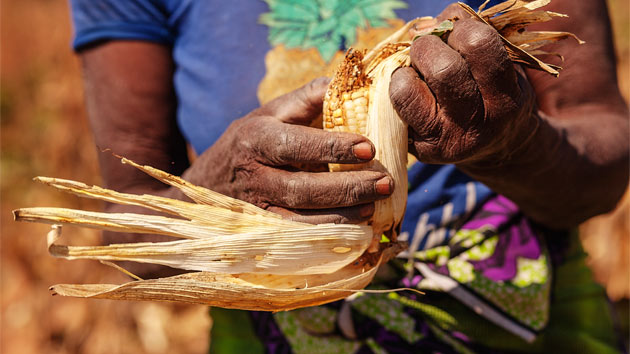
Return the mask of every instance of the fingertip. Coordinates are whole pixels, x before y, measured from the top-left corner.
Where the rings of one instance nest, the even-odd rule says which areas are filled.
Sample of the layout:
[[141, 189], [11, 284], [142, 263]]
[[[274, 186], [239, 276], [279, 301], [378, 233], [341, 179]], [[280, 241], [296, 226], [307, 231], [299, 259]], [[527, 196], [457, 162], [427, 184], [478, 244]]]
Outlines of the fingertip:
[[327, 77], [319, 77], [315, 79], [314, 79], [307, 85], [310, 89], [309, 92], [316, 97], [321, 99], [323, 100], [325, 94], [331, 79]]
[[414, 116], [429, 116], [435, 113], [435, 100], [430, 89], [420, 76], [416, 70], [410, 67], [406, 67], [395, 70], [390, 83], [390, 98], [394, 108], [402, 119], [411, 125]]
[[453, 3], [449, 5], [436, 17], [438, 21], [450, 20], [465, 19], [471, 17], [458, 3]]
[[321, 85], [326, 86], [330, 83], [331, 79], [331, 78], [324, 76], [313, 79], [311, 82], [315, 85]]
[[375, 149], [372, 143], [368, 141], [364, 141], [353, 145], [352, 148], [353, 153], [358, 159], [368, 161], [374, 158], [375, 153]]
[[405, 102], [407, 94], [408, 96], [409, 88], [414, 85], [414, 80], [419, 79], [419, 75], [413, 68], [409, 67], [402, 67], [395, 70], [392, 76], [389, 89], [390, 97], [395, 104], [399, 104]]
[[378, 180], [375, 184], [375, 188], [377, 193], [381, 195], [389, 195], [393, 192], [394, 186], [394, 182], [392, 178], [388, 176], [387, 176]]

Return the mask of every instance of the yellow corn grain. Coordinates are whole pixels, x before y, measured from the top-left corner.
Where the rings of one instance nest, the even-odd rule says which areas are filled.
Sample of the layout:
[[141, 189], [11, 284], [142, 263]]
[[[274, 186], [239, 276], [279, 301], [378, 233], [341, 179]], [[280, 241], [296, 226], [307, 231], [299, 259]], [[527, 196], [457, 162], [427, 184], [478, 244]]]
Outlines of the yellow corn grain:
[[368, 252], [378, 252], [381, 234], [386, 234], [390, 240], [396, 241], [399, 227], [406, 205], [406, 187], [407, 183], [406, 164], [407, 127], [399, 118], [389, 102], [388, 88], [391, 75], [398, 67], [408, 65], [408, 43], [395, 43], [381, 47], [377, 56], [351, 49], [347, 52], [343, 62], [339, 66], [328, 88], [323, 105], [323, 128], [328, 131], [360, 134], [369, 138], [377, 149], [374, 160], [361, 164], [330, 164], [328, 168], [332, 171], [370, 170], [386, 172], [394, 179], [395, 190], [392, 196], [375, 204], [375, 213], [369, 223], [375, 233]]

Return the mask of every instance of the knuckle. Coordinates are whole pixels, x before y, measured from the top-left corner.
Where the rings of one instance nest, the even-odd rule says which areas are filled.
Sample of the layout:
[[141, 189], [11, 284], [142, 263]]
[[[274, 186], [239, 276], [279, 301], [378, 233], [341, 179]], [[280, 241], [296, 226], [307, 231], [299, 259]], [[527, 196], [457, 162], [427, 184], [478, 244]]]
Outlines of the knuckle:
[[346, 224], [351, 222], [351, 220], [346, 216], [339, 213], [329, 214], [327, 222], [333, 223], [336, 224]]
[[439, 119], [433, 118], [429, 119], [423, 120], [421, 125], [415, 129], [414, 134], [414, 140], [424, 142], [430, 145], [437, 145], [442, 139], [444, 131], [443, 122]]
[[409, 67], [404, 67], [406, 68], [401, 68], [395, 71], [390, 82], [389, 93], [394, 105], [403, 106], [411, 99], [413, 95], [414, 87], [412, 80], [416, 79], [413, 76], [417, 77], [414, 70]]
[[324, 97], [328, 84], [329, 80], [325, 77], [321, 77], [313, 80], [306, 84], [301, 88], [295, 91], [294, 92], [294, 98], [298, 104], [305, 106], [305, 108], [311, 107], [315, 102], [320, 100]]
[[321, 156], [323, 160], [340, 161], [346, 159], [348, 150], [348, 145], [339, 137], [331, 134], [326, 137], [320, 140], [318, 144], [313, 147], [319, 151]]
[[449, 82], [455, 77], [465, 74], [465, 66], [461, 58], [455, 55], [456, 53], [447, 52], [443, 51], [437, 55], [434, 63], [429, 66], [429, 72], [426, 74], [429, 81], [436, 82]]
[[258, 164], [250, 161], [246, 161], [235, 165], [232, 175], [230, 178], [230, 183], [233, 187], [232, 194], [238, 198], [254, 204], [260, 207], [266, 206], [260, 186], [265, 178], [264, 173]]
[[462, 18], [466, 18], [470, 16], [470, 15], [465, 12], [459, 4], [455, 3], [451, 3], [443, 10], [441, 14], [437, 17], [440, 21], [448, 19], [457, 18], [461, 19]]
[[459, 22], [449, 37], [449, 43], [455, 45], [460, 52], [467, 52], [492, 49], [497, 49], [502, 48], [501, 40], [496, 30], [489, 26], [472, 19], [467, 19]]
[[251, 115], [245, 118], [240, 119], [232, 123], [229, 129], [233, 131], [234, 142], [234, 147], [237, 151], [246, 152], [252, 152], [257, 151], [266, 140], [266, 132], [268, 125], [266, 121], [266, 117], [260, 117], [257, 115]]
[[[429, 37], [434, 37], [433, 41], [437, 40], [440, 43], [432, 48], [419, 49], [426, 52], [419, 55], [421, 58], [414, 63], [419, 72], [423, 75], [425, 80], [430, 86], [436, 82], [447, 80], [454, 76], [463, 74], [467, 70], [466, 65], [462, 57], [455, 51], [447, 47], [440, 39], [435, 36], [426, 36]], [[427, 37], [421, 37], [418, 41], [425, 38]]]
[[442, 40], [436, 36], [429, 35], [420, 37], [413, 41], [411, 46], [410, 53], [412, 60], [415, 65], [420, 65], [426, 62], [431, 62], [431, 54], [443, 46]]
[[338, 197], [345, 199], [338, 204], [351, 205], [355, 204], [361, 200], [365, 194], [365, 187], [363, 182], [356, 183], [356, 180], [350, 177], [346, 177], [343, 181], [341, 187], [341, 192]]
[[420, 160], [427, 163], [435, 163], [439, 164], [448, 163], [456, 163], [466, 159], [473, 153], [478, 144], [478, 132], [473, 129], [468, 129], [448, 127], [442, 127], [440, 130], [441, 134], [432, 136], [428, 136], [419, 141], [415, 142], [414, 146]]
[[308, 85], [310, 90], [314, 92], [319, 93], [326, 89], [327, 88], [330, 81], [330, 79], [326, 77], [318, 77], [310, 82]]
[[323, 224], [327, 223], [342, 224], [346, 224], [352, 222], [347, 217], [337, 212], [331, 211], [331, 213], [310, 215], [294, 214], [293, 221], [304, 222], [312, 224]]
[[499, 119], [501, 120], [507, 117], [516, 118], [520, 116], [525, 107], [522, 103], [514, 99], [511, 95], [505, 94], [500, 97], [496, 97], [497, 102], [490, 107], [488, 107], [488, 114], [492, 116], [488, 118], [493, 121]]
[[278, 129], [278, 126], [272, 128], [268, 126], [266, 127], [261, 127], [259, 140], [261, 145], [260, 147], [259, 154], [270, 163], [277, 166], [289, 164], [295, 161], [297, 155], [301, 152], [302, 146], [297, 141], [296, 137], [284, 127]]
[[303, 193], [306, 191], [304, 179], [303, 179], [293, 175], [287, 178], [284, 184], [284, 193], [281, 193], [280, 196], [284, 204], [289, 207], [298, 207], [303, 206], [308, 199], [308, 194]]

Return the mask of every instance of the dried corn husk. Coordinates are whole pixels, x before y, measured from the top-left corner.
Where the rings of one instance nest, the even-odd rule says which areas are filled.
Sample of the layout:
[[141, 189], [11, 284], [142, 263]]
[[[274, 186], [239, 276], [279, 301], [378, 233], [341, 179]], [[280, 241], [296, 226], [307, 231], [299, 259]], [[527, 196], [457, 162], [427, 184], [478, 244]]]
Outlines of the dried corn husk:
[[[361, 258], [332, 274], [290, 275], [280, 275], [253, 273], [233, 274], [210, 272], [200, 272], [184, 274], [167, 278], [135, 281], [120, 285], [106, 284], [95, 284], [85, 285], [63, 284], [56, 285], [50, 288], [56, 294], [67, 296], [127, 300], [139, 300], [172, 301], [195, 304], [204, 304], [217, 307], [264, 311], [278, 311], [322, 304], [344, 298], [367, 286], [374, 276], [379, 265], [390, 259], [403, 248], [392, 243], [377, 259]], [[52, 230], [48, 240], [57, 238], [59, 227]]]
[[[359, 75], [369, 101], [364, 132], [375, 145], [377, 153], [374, 161], [360, 167], [388, 172], [394, 179], [396, 186], [393, 196], [377, 204], [374, 218], [369, 225], [310, 225], [286, 220], [255, 206], [189, 183], [176, 176], [125, 159], [121, 160], [184, 192], [194, 203], [147, 195], [131, 195], [67, 180], [39, 177], [35, 180], [66, 192], [115, 203], [140, 206], [172, 216], [102, 213], [56, 208], [25, 208], [14, 211], [15, 220], [54, 224], [48, 238], [49, 254], [68, 259], [92, 259], [104, 262], [122, 260], [160, 264], [198, 272], [160, 279], [134, 281], [121, 285], [102, 284], [82, 285], [60, 284], [50, 288], [57, 294], [68, 296], [131, 300], [174, 301], [240, 309], [277, 311], [321, 304], [343, 298], [367, 286], [374, 276], [378, 266], [391, 258], [405, 246], [394, 241], [406, 206], [406, 162], [407, 128], [397, 115], [389, 100], [389, 85], [392, 72], [400, 67], [409, 65], [409, 41], [404, 40], [410, 27], [426, 28], [426, 34], [443, 35], [453, 28], [451, 23], [437, 23], [433, 18], [421, 18], [409, 23], [366, 54], [350, 52], [331, 84], [325, 104], [325, 111], [331, 107], [330, 97], [341, 97], [348, 87], [356, 89], [348, 80], [347, 74]], [[558, 76], [557, 68], [534, 58], [533, 54], [543, 53], [540, 46], [574, 35], [562, 32], [529, 32], [521, 30], [529, 23], [543, 22], [562, 15], [550, 12], [533, 10], [548, 4], [550, 0], [513, 0], [476, 13], [465, 4], [459, 4], [474, 17], [498, 30], [513, 61]], [[124, 244], [104, 246], [67, 246], [58, 243], [61, 233], [61, 224], [74, 224], [86, 227], [123, 232], [160, 234], [180, 238], [173, 242]], [[393, 242], [379, 243], [381, 233], [387, 234]], [[330, 166], [334, 170], [343, 170], [345, 166]]]
[[[160, 264], [182, 269], [231, 273], [258, 272], [270, 274], [322, 274], [335, 272], [358, 258], [365, 250], [369, 244], [372, 232], [369, 226], [332, 224], [313, 225], [279, 219], [275, 215], [249, 205], [250, 215], [232, 210], [236, 204], [237, 211], [243, 209], [239, 204], [244, 202], [213, 192], [204, 196], [206, 189], [190, 188], [189, 194], [200, 200], [209, 200], [208, 195], [214, 197], [213, 205], [197, 204], [146, 195], [140, 196], [116, 192], [71, 181], [48, 178], [36, 178], [36, 180], [68, 192], [117, 203], [138, 205], [172, 214], [179, 218], [127, 213], [119, 214], [81, 211], [58, 208], [25, 208], [14, 211], [16, 220], [63, 224], [67, 223], [120, 232], [161, 234], [181, 238], [172, 242], [118, 244], [106, 246], [77, 247], [58, 245], [54, 241], [49, 248], [52, 255], [69, 259], [89, 259], [113, 261], [130, 261]], [[179, 187], [186, 184], [178, 177], [163, 173], [155, 174], [155, 170], [123, 160], [146, 172], [151, 172], [161, 181], [170, 182]]]

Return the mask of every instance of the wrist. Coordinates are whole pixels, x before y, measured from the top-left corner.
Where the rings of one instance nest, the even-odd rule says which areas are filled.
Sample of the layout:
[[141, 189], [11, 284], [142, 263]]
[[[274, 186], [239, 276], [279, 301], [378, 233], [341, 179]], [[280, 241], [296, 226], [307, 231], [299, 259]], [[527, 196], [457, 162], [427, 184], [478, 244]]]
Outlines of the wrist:
[[534, 109], [521, 120], [520, 124], [516, 126], [512, 125], [506, 126], [500, 138], [495, 139], [494, 143], [489, 146], [485, 152], [465, 161], [456, 164], [461, 170], [480, 171], [507, 168], [514, 165], [520, 165], [527, 163], [535, 162], [534, 152], [542, 147], [543, 140], [548, 140], [542, 127], [545, 123], [539, 111]]

